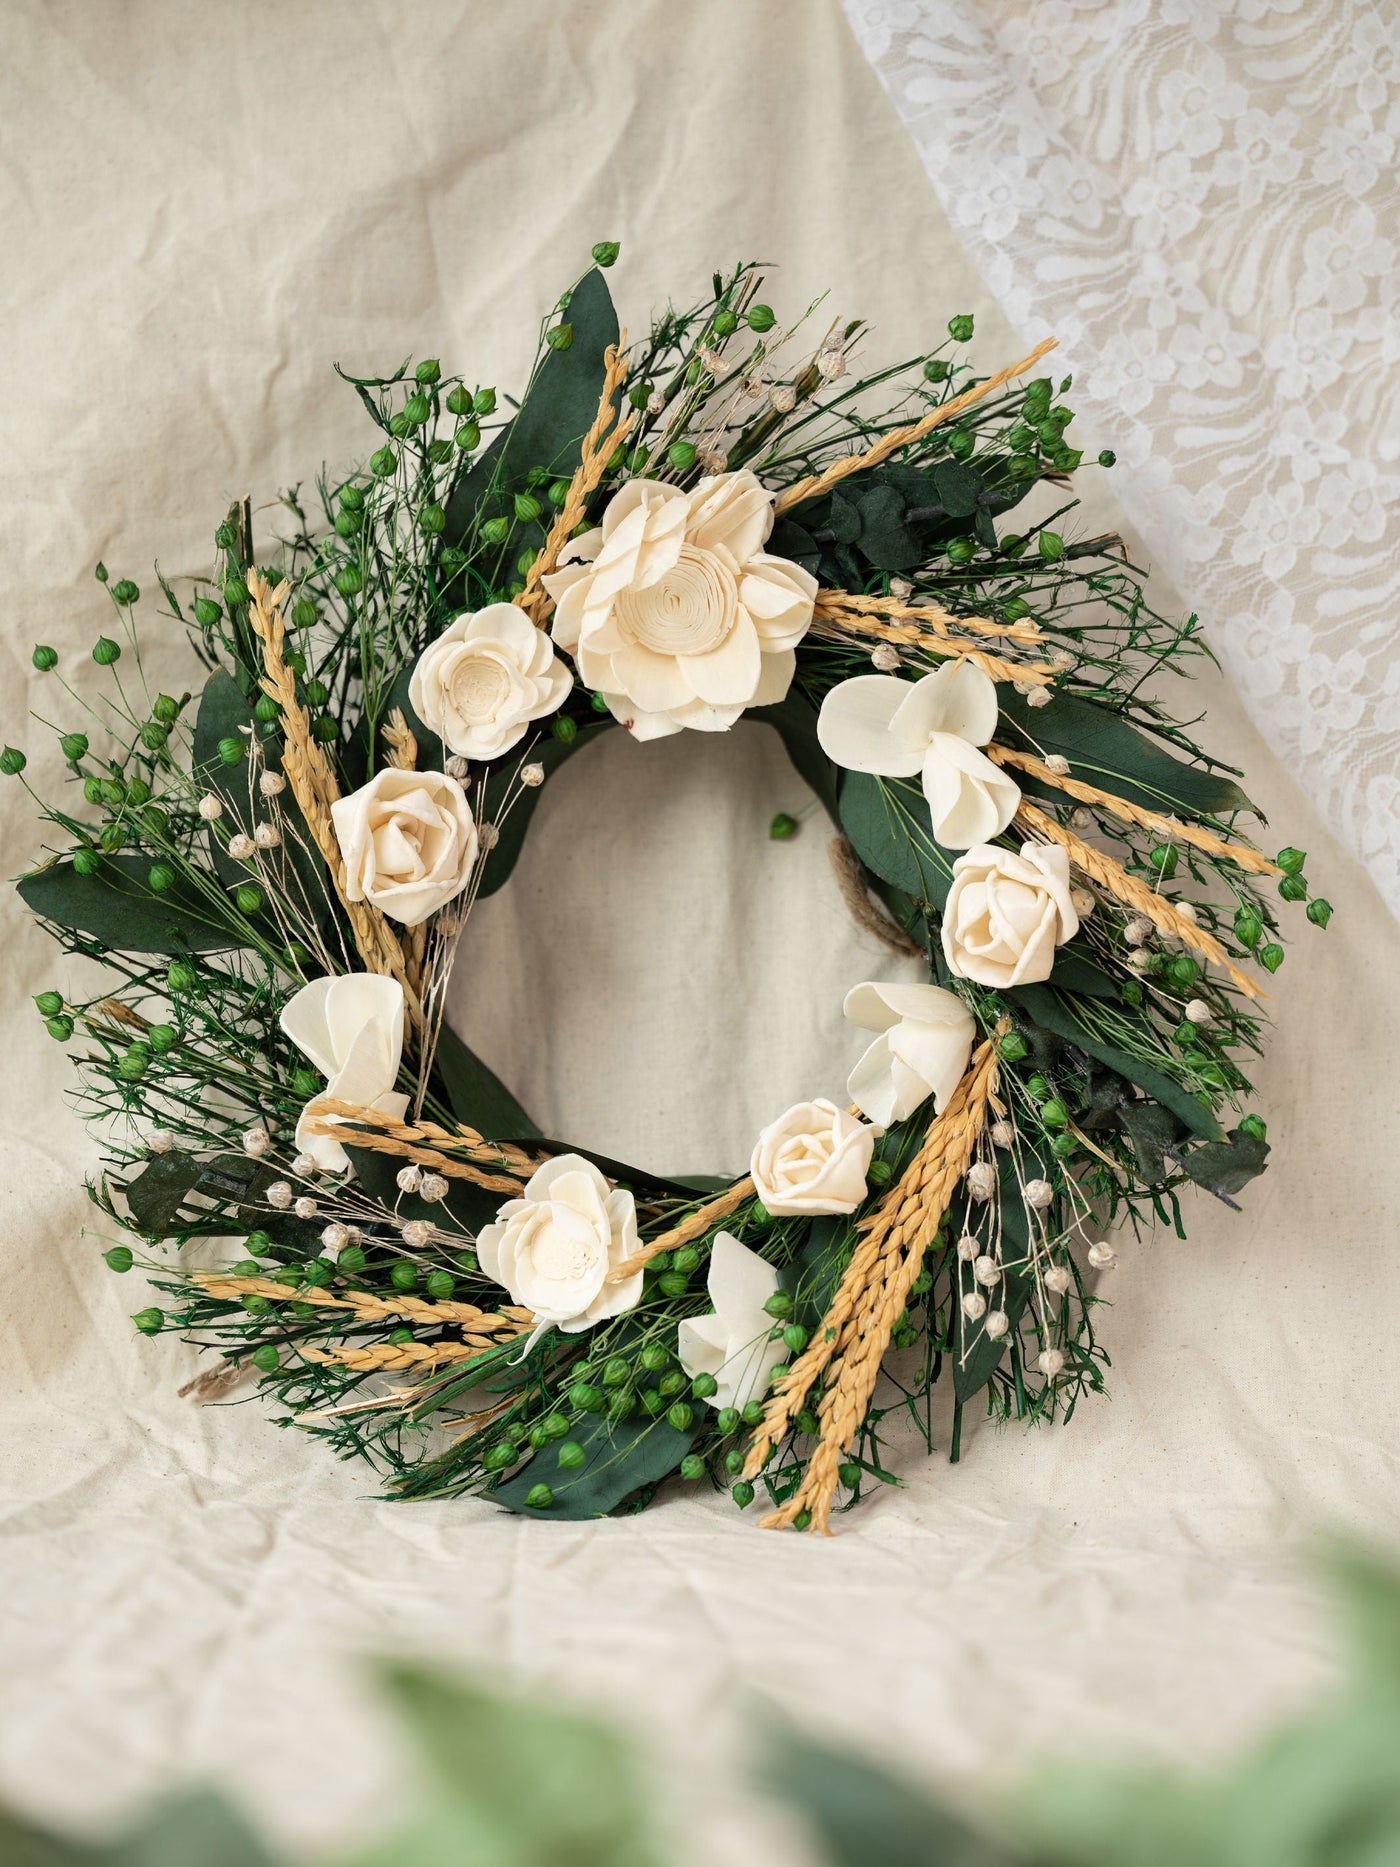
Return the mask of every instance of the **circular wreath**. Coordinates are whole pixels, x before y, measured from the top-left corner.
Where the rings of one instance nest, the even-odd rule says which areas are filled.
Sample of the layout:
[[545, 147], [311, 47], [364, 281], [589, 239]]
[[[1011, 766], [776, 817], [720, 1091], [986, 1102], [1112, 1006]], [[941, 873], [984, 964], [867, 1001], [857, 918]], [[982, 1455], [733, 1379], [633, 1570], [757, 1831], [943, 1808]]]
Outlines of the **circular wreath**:
[[[91, 1193], [119, 1234], [106, 1263], [147, 1271], [163, 1297], [133, 1320], [220, 1352], [196, 1387], [208, 1398], [252, 1371], [282, 1418], [377, 1464], [400, 1498], [485, 1492], [510, 1509], [570, 1518], [645, 1504], [670, 1474], [771, 1501], [767, 1523], [817, 1529], [885, 1471], [881, 1425], [893, 1409], [931, 1426], [924, 1400], [940, 1375], [953, 1385], [952, 1457], [967, 1403], [1028, 1420], [1064, 1416], [1103, 1381], [1092, 1284], [1116, 1262], [1107, 1229], [1180, 1218], [1175, 1189], [1188, 1180], [1230, 1203], [1269, 1152], [1244, 1067], [1261, 1042], [1260, 979], [1283, 961], [1272, 891], [1327, 924], [1294, 848], [1266, 857], [1235, 826], [1252, 808], [1230, 769], [1202, 753], [1148, 682], [1206, 652], [1198, 623], [1159, 616], [1117, 537], [1073, 539], [1069, 383], [1031, 374], [1052, 344], [981, 380], [960, 359], [970, 317], [930, 356], [860, 375], [861, 323], [782, 329], [747, 264], [627, 348], [603, 278], [610, 244], [544, 327], [537, 366], [514, 414], [429, 359], [386, 378], [348, 378], [380, 434], [365, 468], [317, 486], [319, 518], [286, 493], [287, 538], [256, 549], [247, 501], [218, 526], [213, 575], [161, 593], [208, 671], [198, 693], [149, 695], [138, 659], [135, 584], [98, 569], [116, 617], [92, 658], [117, 678], [60, 750], [87, 808], [45, 807], [60, 844], [19, 890], [69, 953], [101, 961], [114, 977], [97, 998], [54, 988], [36, 1001], [53, 1038], [75, 1044], [82, 1104], [101, 1124], [108, 1160]], [[846, 889], [863, 917], [928, 964], [925, 983], [861, 982], [844, 1007], [869, 1040], [841, 1095], [798, 1104], [763, 1129], [744, 1178], [704, 1186], [663, 1178], [549, 1139], [444, 1020], [445, 986], [474, 901], [507, 882], [544, 782], [598, 733], [724, 732], [743, 716], [768, 721], [839, 830]]]

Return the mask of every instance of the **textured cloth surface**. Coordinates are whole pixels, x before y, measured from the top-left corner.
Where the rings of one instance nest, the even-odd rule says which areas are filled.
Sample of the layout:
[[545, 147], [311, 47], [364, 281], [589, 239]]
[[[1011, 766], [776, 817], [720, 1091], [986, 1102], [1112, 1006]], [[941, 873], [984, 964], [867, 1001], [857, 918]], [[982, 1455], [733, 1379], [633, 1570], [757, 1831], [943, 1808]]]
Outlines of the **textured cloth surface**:
[[[108, 1274], [79, 1181], [96, 1154], [61, 1101], [68, 1068], [23, 995], [69, 980], [52, 947], [8, 904], [0, 1295], [0, 1792], [44, 1812], [97, 1821], [178, 1773], [216, 1774], [289, 1834], [323, 1839], [359, 1830], [391, 1793], [398, 1767], [357, 1664], [364, 1652], [424, 1652], [636, 1712], [663, 1769], [695, 1777], [766, 1699], [922, 1770], [1000, 1771], [1051, 1751], [1130, 1746], [1210, 1759], [1316, 1687], [1328, 1650], [1298, 1552], [1321, 1526], [1398, 1532], [1396, 1354], [1400, 1000], [1383, 906], [1218, 680], [1204, 684], [1211, 746], [1233, 758], [1339, 910], [1329, 935], [1305, 937], [1271, 989], [1283, 1023], [1259, 1079], [1279, 1156], [1239, 1213], [1189, 1198], [1190, 1239], [1124, 1240], [1102, 1320], [1114, 1395], [1053, 1432], [971, 1430], [959, 1468], [894, 1445], [908, 1487], [876, 1497], [829, 1542], [761, 1534], [724, 1499], [688, 1491], [637, 1519], [578, 1526], [521, 1521], [481, 1504], [397, 1506], [376, 1501], [371, 1476], [268, 1424], [257, 1403], [197, 1411], [175, 1395], [197, 1362], [180, 1344], [137, 1342], [124, 1316], [146, 1301], [140, 1279]], [[212, 529], [235, 494], [256, 498], [366, 450], [363, 414], [328, 366], [389, 368], [412, 350], [510, 388], [523, 378], [537, 321], [598, 237], [625, 242], [611, 285], [634, 331], [663, 296], [698, 293], [713, 266], [754, 254], [782, 263], [767, 296], [792, 308], [831, 284], [836, 311], [873, 317], [872, 360], [925, 349], [957, 310], [978, 313], [977, 360], [989, 369], [1022, 351], [952, 238], [904, 132], [832, 3], [529, 5], [342, 8], [12, 5], [0, 89], [7, 265], [0, 286], [10, 376], [0, 474], [0, 667], [11, 740], [26, 701], [69, 726], [75, 710], [28, 668], [35, 640], [79, 665], [105, 620], [94, 560], [154, 591], [153, 555], [173, 578], [207, 569]], [[804, 800], [771, 735], [752, 728], [637, 747], [616, 735], [547, 788], [516, 879], [473, 918], [455, 981], [455, 1018], [548, 1128], [662, 1167], [740, 1165], [758, 1123], [802, 1093], [838, 1093], [859, 1042], [838, 1015], [844, 989], [893, 965], [844, 915], [815, 813], [790, 844], [766, 841], [769, 817]], [[9, 872], [38, 849], [30, 802], [13, 782], [0, 795]], [[748, 1859], [714, 1808], [694, 1830], [704, 1858]], [[173, 680], [186, 668], [146, 597], [141, 608]], [[32, 765], [50, 791], [60, 772], [32, 727]]]

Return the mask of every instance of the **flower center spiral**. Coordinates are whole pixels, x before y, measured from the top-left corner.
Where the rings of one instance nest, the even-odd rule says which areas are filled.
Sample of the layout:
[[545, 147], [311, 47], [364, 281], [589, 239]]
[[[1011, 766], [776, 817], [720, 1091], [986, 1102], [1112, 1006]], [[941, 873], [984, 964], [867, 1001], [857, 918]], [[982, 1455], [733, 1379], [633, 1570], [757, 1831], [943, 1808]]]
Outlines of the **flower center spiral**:
[[451, 677], [451, 699], [456, 710], [467, 721], [492, 721], [510, 696], [510, 679], [504, 667], [493, 658], [474, 655], [463, 659]]
[[712, 553], [682, 544], [676, 563], [655, 583], [643, 589], [626, 590], [619, 598], [616, 612], [621, 629], [637, 644], [663, 656], [688, 656], [706, 653], [723, 643], [732, 626], [737, 605], [737, 588], [732, 574]]

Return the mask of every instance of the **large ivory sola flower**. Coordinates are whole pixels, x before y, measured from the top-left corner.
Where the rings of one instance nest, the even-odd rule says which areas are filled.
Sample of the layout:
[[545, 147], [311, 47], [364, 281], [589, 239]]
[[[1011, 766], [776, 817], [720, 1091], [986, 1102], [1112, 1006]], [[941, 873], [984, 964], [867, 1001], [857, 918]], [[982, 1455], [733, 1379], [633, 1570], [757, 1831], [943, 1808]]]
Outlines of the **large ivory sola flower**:
[[973, 848], [954, 862], [953, 880], [944, 909], [941, 938], [945, 957], [953, 974], [999, 989], [1047, 979], [1052, 971], [1056, 946], [1070, 939], [1080, 926], [1071, 895], [1067, 852], [1057, 846], [1027, 842], [1018, 854], [990, 844]]
[[477, 612], [459, 615], [415, 663], [408, 694], [418, 718], [442, 739], [451, 752], [470, 759], [490, 759], [510, 750], [524, 736], [531, 722], [555, 711], [567, 697], [573, 681], [566, 667], [555, 655], [549, 639], [519, 606], [497, 602]]
[[351, 901], [368, 900], [390, 918], [408, 926], [416, 926], [465, 889], [478, 853], [478, 833], [462, 785], [446, 774], [385, 768], [364, 786], [330, 806], [333, 824], [346, 867], [346, 892]]
[[603, 694], [612, 713], [640, 739], [654, 739], [687, 728], [719, 732], [732, 726], [746, 709], [783, 700], [794, 675], [796, 647], [811, 625], [817, 581], [799, 565], [763, 551], [774, 520], [773, 498], [747, 469], [702, 478], [691, 492], [646, 479], [632, 480], [611, 499], [600, 526], [572, 543], [566, 564], [543, 581], [556, 606], [551, 630], [556, 642], [572, 654], [584, 683]]
[[847, 1094], [872, 1121], [885, 1125], [908, 1118], [930, 1094], [937, 1114], [942, 1112], [967, 1067], [976, 1028], [974, 1017], [958, 996], [932, 984], [865, 982], [853, 987], [844, 1001], [844, 1014], [851, 1023], [876, 1034], [848, 1077]]
[[477, 1236], [477, 1255], [483, 1271], [509, 1291], [513, 1301], [533, 1310], [537, 1324], [552, 1324], [570, 1334], [634, 1308], [644, 1288], [642, 1270], [615, 1284], [606, 1282], [609, 1272], [639, 1248], [634, 1196], [626, 1189], [612, 1188], [596, 1166], [578, 1154], [563, 1154], [548, 1161], [534, 1173], [520, 1198], [506, 1202]]
[[751, 1171], [756, 1193], [770, 1213], [784, 1215], [844, 1214], [852, 1212], [866, 1196], [866, 1181], [877, 1132], [824, 1098], [795, 1105], [762, 1130], [752, 1155]]
[[741, 1409], [764, 1393], [770, 1368], [785, 1363], [789, 1357], [783, 1343], [770, 1340], [772, 1321], [764, 1306], [779, 1288], [776, 1269], [727, 1232], [720, 1231], [712, 1244], [707, 1290], [715, 1307], [712, 1313], [682, 1320], [678, 1325], [677, 1356], [687, 1376], [711, 1375], [717, 1390], [706, 1398], [712, 1407]]
[[904, 778], [920, 773], [936, 841], [947, 848], [965, 849], [999, 835], [1011, 821], [1021, 798], [1018, 786], [978, 748], [991, 741], [999, 714], [994, 683], [981, 669], [965, 661], [951, 661], [913, 684], [893, 675], [857, 676], [838, 685], [827, 694], [818, 716], [818, 739], [830, 759], [847, 770]]
[[328, 1172], [349, 1170], [351, 1163], [340, 1144], [330, 1136], [306, 1133], [308, 1121], [320, 1114], [325, 1100], [342, 1101], [400, 1120], [408, 1108], [408, 1096], [395, 1090], [402, 1050], [405, 1012], [403, 988], [396, 979], [363, 972], [317, 979], [300, 989], [283, 1007], [279, 1022], [284, 1033], [328, 1080], [326, 1090], [306, 1103], [296, 1131], [296, 1147]]

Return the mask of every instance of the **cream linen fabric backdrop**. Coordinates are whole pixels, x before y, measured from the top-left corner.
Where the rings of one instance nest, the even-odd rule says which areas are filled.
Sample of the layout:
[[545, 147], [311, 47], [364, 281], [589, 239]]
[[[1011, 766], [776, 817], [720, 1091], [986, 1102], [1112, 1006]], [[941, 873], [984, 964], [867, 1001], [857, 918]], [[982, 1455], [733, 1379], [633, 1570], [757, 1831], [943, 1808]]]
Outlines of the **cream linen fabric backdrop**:
[[[179, 1773], [216, 1774], [292, 1836], [323, 1839], [359, 1829], [396, 1781], [357, 1655], [420, 1652], [548, 1684], [643, 1719], [661, 1767], [678, 1776], [726, 1751], [758, 1694], [921, 1769], [998, 1772], [1049, 1751], [1129, 1744], [1169, 1756], [1214, 1757], [1325, 1678], [1327, 1641], [1297, 1553], [1317, 1526], [1350, 1524], [1395, 1537], [1400, 1410], [1390, 1320], [1400, 1303], [1395, 931], [1365, 875], [1326, 835], [1223, 681], [1206, 682], [1211, 745], [1234, 753], [1339, 910], [1328, 937], [1302, 937], [1274, 992], [1283, 1023], [1259, 1080], [1279, 1156], [1240, 1214], [1190, 1200], [1191, 1242], [1125, 1243], [1102, 1333], [1114, 1357], [1113, 1398], [1036, 1437], [974, 1429], [960, 1468], [898, 1449], [908, 1488], [876, 1498], [830, 1542], [762, 1535], [723, 1499], [688, 1491], [635, 1520], [553, 1526], [470, 1505], [375, 1503], [370, 1476], [267, 1424], [256, 1405], [196, 1411], [174, 1396], [195, 1358], [177, 1344], [136, 1342], [125, 1319], [143, 1290], [102, 1267], [78, 1181], [96, 1155], [60, 1101], [67, 1075], [25, 995], [65, 979], [64, 964], [10, 904], [3, 1130], [0, 1790], [36, 1810], [96, 1821]], [[150, 558], [177, 577], [208, 566], [211, 530], [231, 495], [275, 488], [364, 450], [363, 417], [328, 368], [434, 353], [506, 386], [521, 381], [536, 318], [601, 236], [624, 241], [611, 284], [634, 330], [667, 291], [688, 296], [716, 263], [754, 253], [782, 264], [769, 295], [792, 307], [831, 283], [837, 308], [874, 317], [873, 357], [920, 350], [955, 310], [978, 313], [977, 357], [989, 368], [1021, 349], [950, 234], [904, 132], [832, 4], [310, 5], [10, 4], [0, 74], [7, 389], [0, 469], [0, 654], [8, 724], [44, 780], [58, 774], [24, 705], [67, 714], [28, 666], [36, 639], [80, 665], [104, 617], [93, 561], [154, 589]], [[768, 818], [803, 801], [774, 740], [755, 728], [637, 748], [618, 736], [549, 788], [511, 888], [478, 911], [459, 963], [458, 1022], [549, 1127], [668, 1166], [736, 1164], [760, 1120], [800, 1093], [837, 1090], [856, 1043], [838, 1017], [844, 987], [889, 964], [844, 918], [815, 816], [788, 846], [765, 840]], [[776, 1859], [775, 1842], [738, 1847], [721, 1808], [695, 1824], [697, 1858]], [[10, 871], [39, 844], [24, 792], [0, 794]]]

